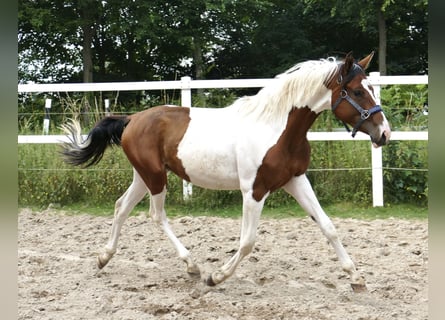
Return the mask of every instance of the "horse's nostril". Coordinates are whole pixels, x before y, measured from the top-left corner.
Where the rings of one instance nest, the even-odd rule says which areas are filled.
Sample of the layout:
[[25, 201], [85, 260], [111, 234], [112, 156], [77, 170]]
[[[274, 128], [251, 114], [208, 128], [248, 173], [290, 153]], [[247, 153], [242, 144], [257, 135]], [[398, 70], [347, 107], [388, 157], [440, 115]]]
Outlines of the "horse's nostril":
[[379, 142], [378, 144], [381, 146], [387, 144], [387, 142], [389, 141], [388, 137], [389, 138], [387, 135], [387, 132], [385, 132], [387, 131], [383, 132]]

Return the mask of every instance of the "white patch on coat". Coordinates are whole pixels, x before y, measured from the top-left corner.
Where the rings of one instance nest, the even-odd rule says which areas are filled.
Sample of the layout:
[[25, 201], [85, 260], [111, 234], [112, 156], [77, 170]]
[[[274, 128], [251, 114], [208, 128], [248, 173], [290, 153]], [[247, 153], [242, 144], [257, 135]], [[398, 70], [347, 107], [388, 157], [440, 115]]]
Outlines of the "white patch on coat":
[[362, 85], [364, 89], [368, 91], [369, 95], [374, 99], [375, 103], [375, 104], [379, 104], [379, 102], [375, 95], [374, 94], [373, 90], [371, 90], [371, 85], [368, 80], [369, 79], [364, 78], [361, 82]]

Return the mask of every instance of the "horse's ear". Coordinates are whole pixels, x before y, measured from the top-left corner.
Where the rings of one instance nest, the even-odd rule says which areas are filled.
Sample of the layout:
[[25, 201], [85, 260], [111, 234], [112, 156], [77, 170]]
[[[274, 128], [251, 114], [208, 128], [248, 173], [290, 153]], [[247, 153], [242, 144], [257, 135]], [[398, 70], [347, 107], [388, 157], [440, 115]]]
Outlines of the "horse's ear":
[[363, 68], [361, 69], [366, 70], [368, 67], [371, 61], [374, 54], [374, 51], [372, 51], [369, 55], [358, 62], [358, 64]]
[[342, 76], [346, 76], [349, 72], [351, 69], [354, 63], [354, 59], [351, 50], [346, 56], [344, 62], [344, 64], [342, 72]]

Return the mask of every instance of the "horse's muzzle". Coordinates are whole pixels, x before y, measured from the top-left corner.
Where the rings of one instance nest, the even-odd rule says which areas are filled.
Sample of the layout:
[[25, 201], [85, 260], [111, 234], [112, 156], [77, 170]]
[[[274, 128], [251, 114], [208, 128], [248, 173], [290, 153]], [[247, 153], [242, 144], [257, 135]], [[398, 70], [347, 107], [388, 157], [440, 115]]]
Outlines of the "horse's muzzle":
[[390, 139], [390, 132], [389, 132], [385, 130], [382, 134], [378, 140], [371, 138], [371, 139], [373, 146], [377, 148], [384, 145], [388, 144]]

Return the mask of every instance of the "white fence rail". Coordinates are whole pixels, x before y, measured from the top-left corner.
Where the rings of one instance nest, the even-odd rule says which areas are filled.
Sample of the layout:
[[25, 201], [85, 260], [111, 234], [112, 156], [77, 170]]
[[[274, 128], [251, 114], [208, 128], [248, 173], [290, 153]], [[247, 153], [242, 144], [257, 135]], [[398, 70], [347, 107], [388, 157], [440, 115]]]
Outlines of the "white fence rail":
[[[173, 89], [177, 89], [181, 90], [181, 105], [187, 107], [191, 106], [191, 89], [218, 88], [256, 88], [264, 87], [275, 79], [241, 79], [219, 80], [193, 80], [189, 77], [183, 77], [178, 81], [163, 81], [129, 82], [54, 84], [18, 84], [18, 91], [23, 93], [66, 92], [121, 91], [162, 90]], [[382, 148], [371, 148], [371, 158], [373, 206], [383, 206], [383, 179]], [[368, 78], [374, 89], [377, 99], [380, 99], [380, 85], [407, 84], [428, 84], [428, 76], [380, 76], [378, 72], [372, 72]], [[355, 140], [369, 140], [369, 136], [358, 133], [354, 139], [348, 132], [308, 132], [308, 139], [314, 141], [342, 141]], [[66, 141], [66, 137], [61, 135], [18, 135], [18, 144], [35, 143], [45, 144], [48, 143], [60, 143]], [[392, 132], [391, 140], [428, 140], [428, 132], [423, 131], [419, 132]], [[191, 190], [189, 186], [184, 189], [184, 197], [188, 197]]]

